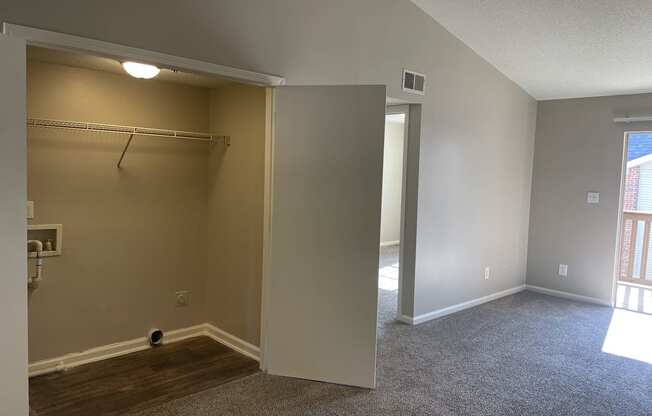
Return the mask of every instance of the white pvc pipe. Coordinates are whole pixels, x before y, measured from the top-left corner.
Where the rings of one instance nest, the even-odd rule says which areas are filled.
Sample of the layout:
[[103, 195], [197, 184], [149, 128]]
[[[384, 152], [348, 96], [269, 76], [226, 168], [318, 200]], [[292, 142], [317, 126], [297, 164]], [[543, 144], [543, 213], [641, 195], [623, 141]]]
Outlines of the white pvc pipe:
[[37, 284], [42, 280], [43, 274], [43, 260], [41, 256], [43, 249], [43, 243], [38, 240], [27, 240], [28, 250], [29, 253], [29, 246], [31, 245], [35, 246], [36, 250], [36, 272], [35, 276], [28, 276], [28, 284], [32, 285], [33, 284]]

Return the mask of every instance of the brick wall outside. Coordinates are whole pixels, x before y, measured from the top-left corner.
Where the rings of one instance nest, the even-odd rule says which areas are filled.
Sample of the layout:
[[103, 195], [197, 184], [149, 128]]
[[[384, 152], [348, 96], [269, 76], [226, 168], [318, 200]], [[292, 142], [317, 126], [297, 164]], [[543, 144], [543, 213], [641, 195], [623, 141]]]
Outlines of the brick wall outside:
[[638, 199], [638, 193], [640, 173], [640, 167], [636, 166], [628, 169], [626, 173], [625, 183], [624, 198], [624, 210], [636, 210], [637, 203]]
[[[640, 167], [637, 166], [627, 169], [626, 173], [624, 194], [623, 197], [623, 209], [626, 211], [636, 210], [638, 199], [640, 172]], [[632, 234], [632, 229], [633, 225], [632, 221], [628, 221], [623, 226], [621, 238], [622, 238], [619, 275], [622, 277], [626, 277], [627, 268], [630, 261], [630, 254], [633, 258], [633, 253], [630, 253], [630, 246]]]

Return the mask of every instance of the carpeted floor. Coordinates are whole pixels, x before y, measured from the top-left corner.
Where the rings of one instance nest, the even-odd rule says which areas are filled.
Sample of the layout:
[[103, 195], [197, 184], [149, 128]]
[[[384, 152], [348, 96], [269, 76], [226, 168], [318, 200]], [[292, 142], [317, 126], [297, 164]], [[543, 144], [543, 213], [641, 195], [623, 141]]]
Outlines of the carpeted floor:
[[379, 334], [377, 374], [378, 386], [374, 391], [266, 375], [261, 373], [143, 412], [137, 416], [291, 415], [647, 415], [652, 415], [652, 365], [601, 352], [613, 309], [568, 301], [529, 292], [524, 292], [415, 327], [394, 322], [396, 292], [380, 290]]

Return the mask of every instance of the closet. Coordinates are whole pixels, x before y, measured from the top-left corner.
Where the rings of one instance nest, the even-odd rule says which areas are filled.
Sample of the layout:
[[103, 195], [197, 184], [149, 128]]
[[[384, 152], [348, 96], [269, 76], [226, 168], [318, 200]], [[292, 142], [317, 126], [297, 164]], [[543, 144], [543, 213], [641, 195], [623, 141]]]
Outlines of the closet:
[[[69, 355], [144, 338], [150, 328], [161, 328], [167, 334], [197, 335], [196, 327], [209, 324], [253, 346], [259, 346], [263, 237], [265, 126], [265, 89], [212, 77], [163, 69], [157, 78], [144, 80], [127, 75], [116, 60], [32, 47], [28, 48], [27, 89], [28, 196], [33, 212], [28, 215], [29, 237], [57, 247], [43, 253], [43, 278], [29, 287], [29, 358], [31, 375], [43, 374], [80, 364]], [[30, 275], [34, 275], [35, 259], [29, 259]]]
[[[375, 386], [377, 282], [383, 141], [386, 94], [385, 85], [286, 86], [282, 77], [72, 35], [5, 23], [0, 38], [0, 81], [3, 87], [0, 138], [3, 204], [2, 256], [9, 278], [0, 282], [6, 308], [15, 316], [8, 339], [15, 343], [15, 354], [5, 359], [13, 376], [20, 378], [25, 361], [16, 355], [29, 351], [30, 386], [49, 381], [69, 397], [74, 393], [80, 405], [91, 402], [88, 383], [76, 381], [73, 388], [56, 377], [79, 372], [96, 364], [112, 375], [119, 367], [109, 361], [139, 359], [139, 367], [149, 374], [131, 377], [136, 382], [178, 362], [205, 375], [202, 384], [238, 377], [238, 369], [260, 369], [271, 374], [366, 387]], [[207, 349], [240, 360], [229, 374], [207, 372], [200, 357]], [[153, 79], [139, 79], [125, 73], [122, 64], [130, 60], [154, 63], [161, 72]], [[126, 403], [129, 388], [112, 379], [114, 389], [101, 393], [113, 403]], [[159, 358], [168, 346], [177, 346], [178, 360]], [[214, 341], [210, 346], [182, 343], [205, 335]], [[164, 345], [153, 349], [146, 340], [158, 340], [162, 329]], [[144, 365], [141, 359], [154, 355], [157, 363]], [[66, 416], [97, 412], [69, 411]], [[24, 343], [23, 329], [29, 329], [28, 343]], [[171, 391], [157, 388], [164, 397]]]

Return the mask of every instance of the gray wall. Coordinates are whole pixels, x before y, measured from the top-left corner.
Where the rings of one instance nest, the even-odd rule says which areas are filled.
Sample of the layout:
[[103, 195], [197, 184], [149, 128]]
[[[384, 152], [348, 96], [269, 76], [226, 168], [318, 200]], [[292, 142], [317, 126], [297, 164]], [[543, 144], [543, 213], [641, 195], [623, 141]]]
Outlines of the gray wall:
[[26, 198], [26, 143], [22, 138], [26, 135], [24, 120], [26, 116], [26, 59], [24, 42], [16, 40], [8, 40], [0, 37], [0, 54], [4, 59], [0, 60], [0, 89], [4, 97], [0, 101], [0, 196], [0, 286], [0, 330], [2, 334], [0, 338], [0, 415], [26, 415], [28, 407], [27, 362], [27, 289], [26, 278], [27, 270], [25, 258], [26, 236], [25, 202]]
[[[532, 194], [527, 277], [528, 284], [594, 298], [610, 303], [613, 289], [624, 137], [625, 131], [652, 130], [652, 124], [615, 124], [612, 119], [617, 116], [648, 114], [652, 113], [652, 94], [549, 101], [539, 103]], [[587, 191], [600, 191], [600, 205], [586, 204]], [[556, 275], [559, 263], [569, 264], [568, 277], [562, 279]]]
[[[536, 102], [505, 84], [460, 50], [456, 58], [459, 72], [450, 74], [450, 85], [440, 85], [432, 91], [435, 99], [432, 109], [424, 105], [423, 113], [420, 168], [415, 296], [414, 302], [415, 316], [524, 284], [525, 279], [532, 163], [536, 122]], [[491, 266], [491, 279], [484, 280], [484, 266]]]
[[[389, 96], [423, 103], [422, 112], [418, 219], [408, 217], [408, 222], [418, 220], [416, 287], [419, 294], [414, 308], [420, 313], [474, 298], [523, 283], [525, 267], [530, 176], [536, 105], [534, 100], [408, 0], [309, 1], [283, 0], [272, 2], [249, 0], [229, 0], [210, 2], [149, 1], [136, 6], [131, 2], [70, 1], [62, 5], [44, 1], [7, 0], [0, 5], [0, 20], [85, 36], [285, 76], [289, 84], [379, 83], [387, 85]], [[412, 68], [428, 75], [427, 97], [408, 96], [399, 89], [402, 67]], [[485, 264], [492, 264], [495, 279], [484, 281], [482, 271]]]
[[[69, 1], [64, 3], [32, 0], [4, 0], [0, 6], [0, 20], [79, 35], [284, 76], [290, 84], [339, 84], [362, 83], [387, 84], [389, 96], [423, 103], [421, 125], [419, 199], [417, 209], [409, 208], [418, 216], [408, 218], [408, 228], [418, 223], [416, 243], [416, 299], [404, 300], [403, 305], [415, 305], [407, 314], [422, 313], [521, 284], [524, 280], [529, 211], [529, 194], [536, 102], [524, 92], [408, 0], [367, 0], [299, 1], [225, 0], [217, 2], [142, 1]], [[428, 76], [427, 96], [423, 97], [410, 96], [400, 90], [401, 71], [405, 66]], [[482, 269], [486, 263], [494, 267], [494, 279], [483, 280]]]

